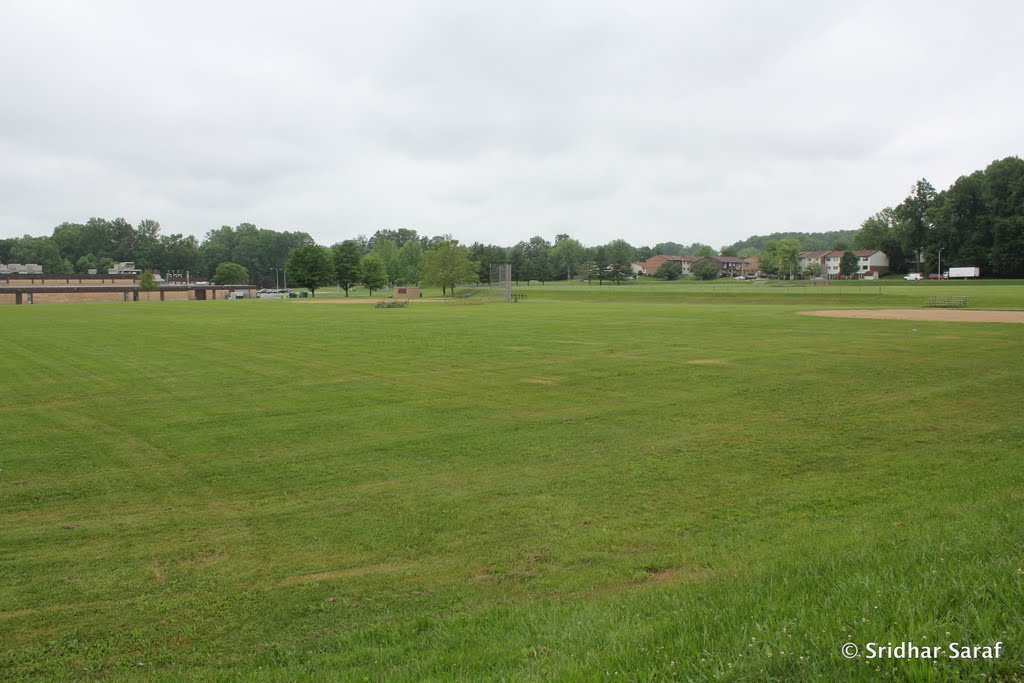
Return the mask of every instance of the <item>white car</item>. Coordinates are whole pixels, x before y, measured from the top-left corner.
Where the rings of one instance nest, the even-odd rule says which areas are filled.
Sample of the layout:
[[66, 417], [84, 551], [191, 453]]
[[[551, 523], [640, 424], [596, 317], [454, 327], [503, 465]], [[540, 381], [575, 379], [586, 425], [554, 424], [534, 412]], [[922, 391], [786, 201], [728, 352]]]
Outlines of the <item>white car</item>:
[[915, 281], [925, 279], [921, 273], [911, 273], [906, 275], [903, 279], [907, 281]]

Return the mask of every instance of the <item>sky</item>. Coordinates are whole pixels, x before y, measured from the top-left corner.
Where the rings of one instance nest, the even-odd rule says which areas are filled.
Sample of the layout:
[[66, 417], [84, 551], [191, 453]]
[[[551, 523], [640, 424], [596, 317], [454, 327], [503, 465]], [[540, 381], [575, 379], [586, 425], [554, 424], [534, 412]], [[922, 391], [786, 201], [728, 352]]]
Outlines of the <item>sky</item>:
[[521, 0], [514, 2], [379, 0], [360, 2], [174, 0], [0, 0], [0, 237], [49, 234], [62, 221], [81, 222], [93, 217], [159, 220], [164, 233], [196, 234], [245, 221], [276, 230], [303, 230], [325, 245], [385, 228], [413, 228], [424, 234], [507, 245], [538, 235], [570, 234], [590, 246], [623, 237], [638, 247], [665, 241], [727, 245], [757, 233], [853, 229], [874, 212], [902, 201], [917, 178], [927, 178], [940, 190], [992, 161], [1024, 152], [1024, 62], [1018, 53], [1024, 2], [844, 2]]

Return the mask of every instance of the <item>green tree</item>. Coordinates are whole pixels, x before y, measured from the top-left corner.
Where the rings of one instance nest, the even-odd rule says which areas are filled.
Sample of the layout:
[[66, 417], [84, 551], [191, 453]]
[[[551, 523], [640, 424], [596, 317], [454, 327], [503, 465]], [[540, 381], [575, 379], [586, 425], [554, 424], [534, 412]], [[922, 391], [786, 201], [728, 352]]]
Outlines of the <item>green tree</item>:
[[388, 282], [388, 278], [385, 264], [378, 254], [371, 252], [362, 258], [360, 266], [362, 284], [367, 288], [371, 297], [374, 289], [380, 289], [386, 286]]
[[529, 280], [537, 280], [543, 283], [552, 277], [549, 255], [552, 245], [540, 236], [534, 236], [527, 242], [521, 243], [525, 262], [524, 277]]
[[42, 265], [45, 274], [71, 273], [73, 269], [73, 265], [68, 259], [62, 256], [57, 242], [49, 237], [34, 237], [27, 235], [14, 242], [10, 250], [8, 259], [13, 262], [24, 263], [34, 263]]
[[707, 257], [716, 255], [715, 251], [712, 247], [708, 245], [698, 244], [695, 243], [694, 247], [692, 250], [692, 255], [696, 257]]
[[984, 170], [982, 195], [985, 199], [986, 213], [983, 224], [977, 227], [978, 233], [972, 236], [971, 243], [976, 244], [987, 242], [991, 245], [987, 251], [987, 265], [992, 273], [1005, 277], [1019, 277], [1024, 275], [1024, 161], [1016, 157], [1009, 157], [992, 163]]
[[591, 281], [597, 278], [599, 285], [603, 285], [603, 280], [608, 278], [609, 259], [606, 246], [599, 246], [589, 250], [589, 261], [587, 265], [587, 271], [588, 277]]
[[239, 264], [231, 262], [223, 262], [217, 266], [216, 270], [213, 276], [213, 282], [218, 285], [241, 284], [245, 284], [249, 283], [249, 274], [247, 270]]
[[800, 242], [794, 238], [786, 238], [779, 241], [777, 250], [777, 254], [780, 271], [780, 275], [794, 275], [799, 272], [799, 264]]
[[781, 265], [779, 251], [779, 240], [772, 239], [765, 242], [759, 257], [759, 264], [760, 270], [768, 275], [774, 276], [778, 276], [781, 270]]
[[605, 251], [607, 262], [607, 277], [618, 284], [623, 280], [633, 277], [632, 263], [635, 259], [636, 251], [634, 247], [624, 240], [618, 239], [606, 244]]
[[678, 256], [687, 254], [687, 249], [686, 245], [681, 244], [669, 241], [669, 242], [658, 243], [651, 249], [652, 253], [651, 255], [669, 255]]
[[691, 271], [694, 277], [700, 280], [711, 280], [719, 278], [719, 268], [717, 263], [709, 257], [705, 257], [695, 261], [691, 267]]
[[759, 258], [760, 268], [765, 273], [783, 278], [797, 274], [799, 270], [799, 261], [800, 243], [795, 239], [789, 238], [778, 240], [767, 240]]
[[501, 264], [509, 262], [509, 259], [505, 249], [494, 245], [487, 245], [477, 242], [470, 247], [471, 255], [471, 259], [478, 263], [478, 277], [481, 282], [491, 282], [492, 268], [495, 264]]
[[291, 250], [286, 265], [287, 274], [294, 284], [308, 289], [315, 298], [315, 289], [328, 285], [334, 280], [335, 274], [328, 249], [314, 244], [308, 244]]
[[551, 248], [549, 260], [559, 273], [564, 272], [567, 280], [571, 280], [577, 269], [585, 258], [585, 249], [581, 243], [565, 234], [556, 236], [555, 245]]
[[455, 285], [478, 282], [477, 266], [470, 258], [470, 251], [453, 240], [436, 244], [425, 253], [424, 260], [423, 281], [427, 284], [433, 286], [441, 286], [443, 296], [449, 292], [454, 293]]
[[876, 249], [882, 251], [888, 256], [890, 269], [896, 272], [905, 272], [906, 256], [895, 228], [897, 221], [894, 209], [889, 206], [863, 222], [853, 239], [854, 249]]
[[912, 255], [915, 261], [917, 270], [921, 270], [921, 261], [931, 225], [929, 211], [935, 203], [937, 194], [933, 186], [926, 179], [921, 179], [912, 187], [910, 195], [894, 210], [897, 219], [896, 232], [901, 242], [904, 252]]
[[846, 279], [858, 271], [859, 265], [858, 258], [852, 251], [846, 250], [840, 258], [840, 272]]
[[150, 300], [151, 293], [160, 289], [161, 285], [160, 283], [156, 281], [153, 271], [147, 269], [140, 274], [138, 280], [138, 284], [140, 291], [145, 292], [147, 300]]
[[672, 261], [664, 261], [658, 268], [654, 274], [654, 277], [667, 280], [675, 280], [681, 278], [682, 272], [681, 263]]
[[396, 230], [390, 229], [383, 229], [376, 231], [372, 237], [366, 242], [368, 251], [373, 249], [378, 242], [382, 240], [388, 240], [393, 242], [399, 249], [407, 243], [411, 241], [419, 241], [417, 231], [413, 229], [401, 228]]
[[423, 261], [423, 252], [422, 247], [419, 241], [415, 239], [410, 239], [403, 244], [399, 249], [398, 258], [398, 275], [396, 279], [396, 283], [405, 285], [419, 283], [421, 276]]
[[384, 265], [387, 275], [388, 284], [394, 285], [399, 277], [399, 247], [392, 239], [377, 239], [374, 243], [370, 253], [378, 256]]
[[97, 258], [91, 253], [79, 258], [76, 262], [74, 268], [74, 273], [88, 273], [89, 270], [95, 270], [99, 273]]
[[361, 282], [362, 276], [361, 266], [362, 252], [361, 246], [354, 240], [346, 240], [331, 247], [333, 265], [334, 269], [334, 276], [339, 285], [345, 292], [347, 298], [352, 287]]
[[160, 223], [151, 219], [144, 219], [135, 227], [135, 244], [130, 253], [129, 259], [135, 263], [136, 267], [144, 269], [163, 266], [159, 261], [160, 249]]

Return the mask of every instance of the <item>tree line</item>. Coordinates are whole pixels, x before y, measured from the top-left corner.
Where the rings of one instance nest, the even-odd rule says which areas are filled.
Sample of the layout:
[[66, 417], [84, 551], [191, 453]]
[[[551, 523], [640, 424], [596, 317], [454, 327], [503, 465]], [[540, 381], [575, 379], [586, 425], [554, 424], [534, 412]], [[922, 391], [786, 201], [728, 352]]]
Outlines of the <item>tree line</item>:
[[[1024, 160], [1010, 156], [960, 179], [940, 193], [925, 179], [918, 181], [901, 205], [885, 208], [863, 222], [858, 231], [830, 231], [818, 233], [781, 233], [752, 237], [716, 251], [711, 245], [667, 242], [637, 248], [621, 238], [602, 245], [586, 246], [568, 234], [557, 234], [552, 242], [539, 235], [511, 246], [479, 243], [461, 247], [450, 235], [424, 236], [409, 228], [379, 230], [369, 237], [362, 235], [326, 248], [338, 283], [349, 287], [364, 283], [364, 270], [375, 285], [382, 270], [383, 286], [421, 283], [429, 272], [427, 255], [437, 247], [465, 249], [476, 273], [466, 280], [488, 281], [493, 264], [511, 262], [513, 280], [543, 282], [585, 276], [599, 282], [619, 282], [632, 276], [631, 263], [658, 254], [673, 255], [759, 257], [761, 271], [781, 275], [796, 273], [799, 250], [850, 249], [878, 249], [888, 254], [893, 272], [936, 267], [941, 250], [942, 263], [951, 266], [979, 266], [985, 274], [1007, 277], [1024, 277]], [[223, 263], [238, 264], [221, 275], [259, 286], [274, 286], [294, 250], [316, 244], [307, 232], [270, 230], [247, 223], [210, 230], [201, 240], [191, 235], [164, 234], [158, 221], [146, 219], [133, 226], [124, 219], [91, 218], [83, 223], [61, 223], [50, 235], [0, 239], [0, 263], [40, 263], [45, 273], [104, 272], [115, 262], [133, 261], [138, 269], [174, 273], [190, 273], [193, 279], [211, 279]], [[338, 262], [355, 261], [358, 255], [360, 276], [354, 267], [338, 268]]]
[[[45, 273], [86, 273], [92, 268], [103, 274], [116, 262], [133, 261], [137, 269], [190, 275], [193, 280], [208, 279], [270, 287], [279, 282], [293, 251], [316, 244], [308, 233], [262, 229], [249, 222], [208, 231], [201, 240], [191, 235], [163, 234], [159, 222], [147, 218], [134, 225], [123, 219], [91, 218], [83, 223], [65, 222], [55, 228], [50, 236], [30, 236], [0, 239], [0, 263], [40, 263]], [[687, 248], [671, 244], [637, 248], [620, 239], [607, 244], [589, 247], [563, 233], [550, 242], [539, 235], [510, 247], [476, 242], [465, 248], [474, 271], [465, 281], [488, 281], [492, 264], [510, 262], [515, 281], [549, 281], [590, 274], [598, 281], [621, 281], [631, 275], [631, 262], [668, 249]], [[375, 288], [421, 283], [426, 273], [430, 274], [428, 254], [438, 246], [448, 250], [461, 245], [449, 235], [421, 236], [414, 228], [381, 229], [369, 237], [362, 235], [327, 248], [329, 259], [334, 264], [358, 260], [360, 267], [334, 267], [338, 278], [329, 284], [363, 285], [366, 272]], [[296, 283], [297, 269], [288, 280]], [[374, 275], [383, 272], [381, 284]], [[707, 245], [693, 245], [713, 252]]]
[[162, 234], [160, 223], [154, 220], [143, 220], [134, 226], [122, 218], [109, 219], [92, 218], [84, 223], [63, 223], [55, 228], [50, 236], [0, 239], [0, 263], [37, 263], [42, 265], [45, 273], [86, 273], [92, 268], [103, 274], [115, 263], [131, 261], [141, 270], [188, 273], [196, 280], [210, 278], [221, 263], [230, 262], [239, 264], [249, 273], [273, 280], [271, 268], [282, 266], [289, 252], [296, 247], [313, 242], [313, 238], [305, 232], [282, 232], [258, 228], [250, 223], [243, 223], [234, 228], [226, 226], [208, 232], [201, 241], [192, 235]]
[[879, 249], [889, 256], [891, 270], [905, 272], [911, 268], [917, 271], [937, 271], [941, 255], [942, 267], [979, 266], [983, 274], [1001, 277], [1024, 277], [1024, 161], [1017, 157], [1008, 157], [993, 162], [984, 169], [959, 178], [946, 191], [938, 192], [927, 179], [918, 180], [902, 203], [894, 207], [887, 207], [865, 220], [853, 239], [857, 249]]

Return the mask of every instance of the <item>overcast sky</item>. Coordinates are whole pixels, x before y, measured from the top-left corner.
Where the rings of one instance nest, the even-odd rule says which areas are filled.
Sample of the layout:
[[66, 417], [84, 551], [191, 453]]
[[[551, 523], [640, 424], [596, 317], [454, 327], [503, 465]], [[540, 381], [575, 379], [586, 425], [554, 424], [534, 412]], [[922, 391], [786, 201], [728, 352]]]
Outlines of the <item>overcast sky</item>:
[[759, 233], [855, 228], [869, 214], [900, 201], [920, 176], [943, 190], [959, 176], [1024, 150], [1024, 60], [1019, 55], [1024, 2], [764, 2], [528, 1], [502, 2], [373, 0], [369, 2], [0, 0], [0, 237], [48, 233], [62, 221], [83, 221], [91, 216], [157, 219], [165, 231], [201, 235], [224, 224], [307, 231], [323, 245], [382, 228], [411, 227], [425, 234], [450, 233], [460, 240], [511, 244], [537, 234], [569, 233], [589, 245], [623, 237], [635, 245], [699, 241], [719, 246]]

